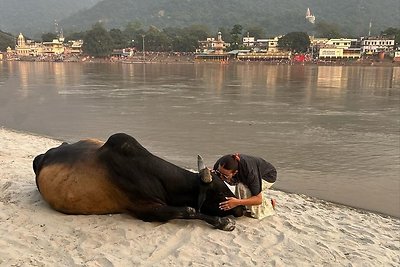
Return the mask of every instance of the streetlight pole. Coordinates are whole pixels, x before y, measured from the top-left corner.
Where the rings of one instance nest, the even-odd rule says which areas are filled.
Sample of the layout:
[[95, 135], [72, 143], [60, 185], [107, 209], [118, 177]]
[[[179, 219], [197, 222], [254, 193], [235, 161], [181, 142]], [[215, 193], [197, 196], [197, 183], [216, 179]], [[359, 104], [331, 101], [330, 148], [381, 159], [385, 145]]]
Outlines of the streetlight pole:
[[145, 35], [143, 33], [142, 37], [142, 41], [143, 55], [143, 62], [145, 62], [145, 46], [144, 39]]

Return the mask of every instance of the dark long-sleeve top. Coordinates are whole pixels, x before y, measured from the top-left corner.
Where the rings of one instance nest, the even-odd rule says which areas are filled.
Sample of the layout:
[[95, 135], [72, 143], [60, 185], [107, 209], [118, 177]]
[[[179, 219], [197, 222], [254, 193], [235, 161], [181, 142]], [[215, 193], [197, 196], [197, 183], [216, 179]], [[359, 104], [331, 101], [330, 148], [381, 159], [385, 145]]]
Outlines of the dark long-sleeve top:
[[[240, 182], [247, 186], [250, 190], [253, 196], [257, 195], [261, 192], [262, 186], [262, 179], [270, 183], [274, 183], [277, 178], [277, 172], [275, 167], [270, 163], [264, 160], [263, 158], [240, 154], [240, 160], [238, 166], [238, 171], [233, 178], [233, 180], [236, 184]], [[221, 158], [214, 164], [214, 170], [218, 169]]]

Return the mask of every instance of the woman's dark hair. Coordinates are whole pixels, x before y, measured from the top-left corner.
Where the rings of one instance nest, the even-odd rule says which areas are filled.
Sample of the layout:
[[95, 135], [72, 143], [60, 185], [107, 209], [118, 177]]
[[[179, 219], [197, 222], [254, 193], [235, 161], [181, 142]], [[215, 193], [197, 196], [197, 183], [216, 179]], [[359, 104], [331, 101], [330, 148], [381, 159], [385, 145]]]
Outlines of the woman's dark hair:
[[225, 169], [229, 170], [234, 171], [238, 170], [238, 166], [239, 156], [238, 154], [230, 154], [222, 157], [219, 162], [219, 165]]

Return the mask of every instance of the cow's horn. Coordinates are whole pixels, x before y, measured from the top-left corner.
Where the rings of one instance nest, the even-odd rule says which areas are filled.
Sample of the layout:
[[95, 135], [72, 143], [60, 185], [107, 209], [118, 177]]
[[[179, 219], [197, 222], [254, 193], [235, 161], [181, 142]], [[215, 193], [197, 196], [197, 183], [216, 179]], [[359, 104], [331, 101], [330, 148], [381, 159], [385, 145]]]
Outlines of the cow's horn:
[[198, 157], [198, 170], [199, 172], [207, 167], [205, 165], [203, 159], [199, 154]]
[[206, 167], [202, 158], [199, 154], [198, 156], [198, 169], [200, 177], [202, 181], [202, 182], [206, 183], [210, 183], [212, 181], [211, 170]]

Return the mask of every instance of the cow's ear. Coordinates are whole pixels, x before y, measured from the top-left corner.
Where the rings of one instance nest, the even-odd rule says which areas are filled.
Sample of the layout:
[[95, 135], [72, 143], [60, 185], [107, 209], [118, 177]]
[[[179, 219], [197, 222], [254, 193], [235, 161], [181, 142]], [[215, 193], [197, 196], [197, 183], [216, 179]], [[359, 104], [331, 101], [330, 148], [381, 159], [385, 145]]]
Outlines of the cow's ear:
[[211, 183], [212, 181], [212, 177], [210, 169], [206, 168], [203, 169], [199, 171], [200, 179], [201, 179], [203, 183]]

